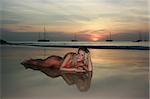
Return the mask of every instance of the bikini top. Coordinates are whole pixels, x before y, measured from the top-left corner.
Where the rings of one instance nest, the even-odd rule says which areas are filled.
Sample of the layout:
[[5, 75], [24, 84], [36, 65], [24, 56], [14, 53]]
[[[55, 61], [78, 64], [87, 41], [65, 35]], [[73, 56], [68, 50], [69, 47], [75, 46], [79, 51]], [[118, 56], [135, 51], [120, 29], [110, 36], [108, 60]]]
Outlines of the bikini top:
[[65, 67], [67, 68], [76, 67], [80, 67], [80, 66], [77, 62], [77, 60], [76, 55], [78, 54], [71, 52], [67, 53], [64, 57], [64, 60], [69, 54], [71, 56], [68, 62], [67, 62]]
[[69, 54], [71, 56], [69, 60], [66, 64], [65, 67], [69, 68], [70, 67], [76, 67], [77, 61], [76, 56], [77, 54], [73, 52], [71, 52], [67, 53], [64, 57], [64, 60]]

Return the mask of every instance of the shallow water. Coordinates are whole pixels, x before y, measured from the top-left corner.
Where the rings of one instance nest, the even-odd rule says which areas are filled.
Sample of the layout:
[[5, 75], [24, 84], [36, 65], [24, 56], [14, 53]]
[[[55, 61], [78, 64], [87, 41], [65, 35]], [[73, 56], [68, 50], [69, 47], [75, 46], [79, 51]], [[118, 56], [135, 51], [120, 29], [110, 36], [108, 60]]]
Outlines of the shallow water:
[[1, 46], [1, 70], [2, 68], [1, 74], [2, 82], [1, 80], [2, 86], [2, 99], [148, 99], [149, 89], [148, 75], [149, 69], [149, 54], [147, 50], [128, 50], [94, 49], [90, 49], [93, 65], [93, 74], [91, 83], [89, 91], [84, 92], [80, 92], [75, 85], [70, 86], [60, 77], [55, 78], [51, 78], [47, 76], [42, 72], [36, 71], [30, 69], [26, 69], [20, 64], [23, 60], [31, 58], [45, 58], [51, 55], [55, 55], [64, 56], [68, 52], [73, 51], [77, 51], [77, 49], [69, 48], [45, 48], [35, 47]]
[[149, 41], [136, 42], [130, 41], [115, 41], [111, 42], [101, 41], [97, 42], [99, 41], [95, 42], [91, 42], [83, 41], [71, 42], [67, 41], [63, 41], [59, 42], [61, 41], [57, 41], [43, 42], [29, 41], [21, 41], [23, 42], [19, 41], [21, 42], [15, 41], [17, 42], [13, 41], [12, 43], [32, 43], [30, 45], [34, 44], [35, 45], [76, 45], [80, 46], [78, 45], [83, 46], [90, 46], [88, 45], [93, 46], [149, 46]]

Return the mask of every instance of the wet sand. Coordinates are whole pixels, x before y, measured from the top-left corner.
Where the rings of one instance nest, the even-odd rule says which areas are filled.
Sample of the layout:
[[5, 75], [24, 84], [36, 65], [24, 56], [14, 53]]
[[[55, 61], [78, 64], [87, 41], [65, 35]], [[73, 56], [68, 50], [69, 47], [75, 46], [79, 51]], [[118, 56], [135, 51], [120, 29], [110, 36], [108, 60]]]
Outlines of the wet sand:
[[48, 48], [27, 46], [1, 46], [1, 58], [2, 64], [1, 62], [2, 68], [1, 74], [2, 82], [1, 80], [2, 88], [2, 98], [5, 99], [62, 99], [117, 99], [148, 99], [149, 91], [149, 81], [148, 77], [149, 67], [149, 63], [148, 50], [123, 50], [101, 49], [89, 49], [91, 53], [93, 65], [93, 74], [90, 87], [87, 92], [82, 92], [78, 89], [76, 85], [71, 85], [71, 86], [66, 83], [62, 77], [52, 78], [44, 74], [43, 72], [30, 69], [25, 69], [23, 65], [19, 64], [24, 60], [34, 58], [34, 59], [41, 58], [43, 59], [49, 56], [54, 55], [64, 56], [67, 52], [74, 51], [78, 50], [75, 48], [58, 48], [52, 47]]

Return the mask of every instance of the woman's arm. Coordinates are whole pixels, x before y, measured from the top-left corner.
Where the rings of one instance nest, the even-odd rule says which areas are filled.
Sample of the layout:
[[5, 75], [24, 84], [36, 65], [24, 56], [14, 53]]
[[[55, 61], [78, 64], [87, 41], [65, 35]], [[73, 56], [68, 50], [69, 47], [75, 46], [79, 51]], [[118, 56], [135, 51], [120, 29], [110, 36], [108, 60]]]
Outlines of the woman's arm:
[[89, 71], [89, 72], [93, 70], [93, 67], [91, 59], [90, 52], [87, 56], [88, 61], [87, 65], [84, 65], [84, 64], [81, 66], [79, 66], [83, 68], [83, 70], [88, 71]]
[[64, 66], [66, 66], [68, 62], [71, 58], [71, 57], [70, 53], [69, 56], [68, 54], [61, 65], [60, 70], [69, 70]]
[[88, 57], [88, 71], [92, 71], [93, 69], [93, 65], [91, 60], [91, 56], [89, 52]]
[[67, 68], [65, 67], [70, 59], [71, 59], [71, 55], [69, 53], [64, 60], [60, 68], [60, 70], [64, 71], [65, 72], [75, 72], [75, 68]]
[[[64, 71], [65, 72], [72, 72], [70, 73], [75, 72], [85, 72], [85, 70], [79, 70], [75, 68], [71, 68], [73, 67], [69, 68], [64, 67], [66, 66], [68, 61], [71, 59], [71, 55], [70, 54], [68, 55], [67, 56], [64, 60], [60, 68], [60, 70]], [[70, 65], [71, 65], [71, 64], [70, 63]]]

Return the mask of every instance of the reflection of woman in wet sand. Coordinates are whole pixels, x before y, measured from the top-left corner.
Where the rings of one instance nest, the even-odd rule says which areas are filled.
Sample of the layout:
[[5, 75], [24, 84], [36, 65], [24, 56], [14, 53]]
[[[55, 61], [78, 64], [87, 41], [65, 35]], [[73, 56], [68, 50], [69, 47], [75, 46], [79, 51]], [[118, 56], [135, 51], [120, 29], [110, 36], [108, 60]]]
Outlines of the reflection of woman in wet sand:
[[65, 81], [68, 85], [76, 85], [79, 90], [82, 91], [87, 91], [90, 87], [92, 75], [92, 72], [84, 72], [82, 73], [71, 73], [73, 74], [67, 73], [62, 73], [61, 75]]
[[25, 64], [24, 65], [24, 66], [34, 70], [37, 70], [42, 72], [48, 76], [52, 78], [61, 77], [63, 78], [65, 82], [69, 85], [76, 85], [79, 90], [83, 92], [84, 91], [88, 91], [88, 90], [90, 87], [92, 75], [92, 74], [91, 70], [89, 73], [88, 71], [84, 72], [77, 72], [73, 73], [67, 72], [69, 73], [65, 72], [61, 72], [59, 69], [55, 68], [48, 68], [42, 67], [38, 68], [33, 65]]
[[56, 56], [54, 55], [49, 57], [45, 59], [33, 59], [27, 60], [21, 63], [27, 67], [25, 68], [30, 68], [27, 66], [31, 65], [33, 66], [34, 64], [34, 68], [37, 69], [42, 67], [47, 68], [53, 68], [58, 69], [64, 72], [81, 72], [92, 71], [92, 64], [90, 56], [90, 54], [89, 50], [85, 47], [81, 47], [78, 49], [78, 53], [72, 53], [74, 52], [67, 53], [64, 57], [64, 58], [59, 57], [61, 56]]

